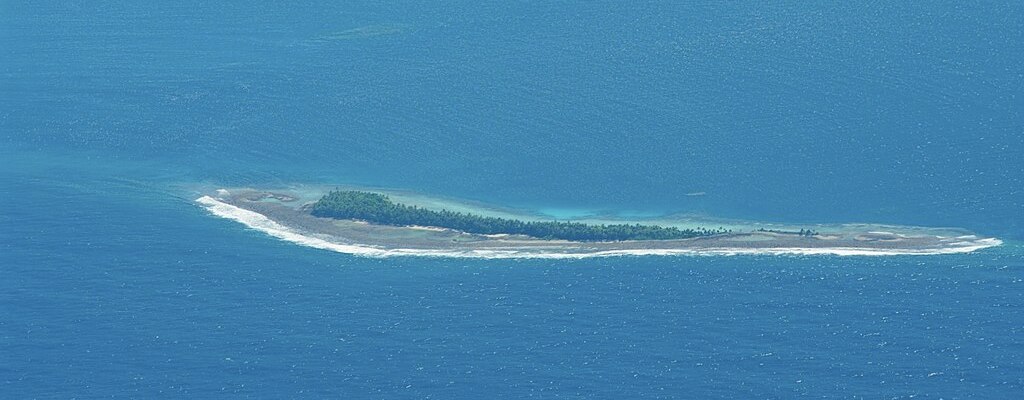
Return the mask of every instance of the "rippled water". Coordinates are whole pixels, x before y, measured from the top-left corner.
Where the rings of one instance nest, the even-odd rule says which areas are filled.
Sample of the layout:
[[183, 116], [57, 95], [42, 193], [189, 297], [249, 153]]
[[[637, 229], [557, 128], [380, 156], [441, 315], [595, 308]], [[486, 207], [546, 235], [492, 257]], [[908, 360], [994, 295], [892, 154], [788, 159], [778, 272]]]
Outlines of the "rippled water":
[[[1012, 3], [959, 5], [864, 3], [843, 5], [669, 4], [326, 4], [156, 3], [134, 1], [103, 3], [0, 3], [0, 187], [0, 387], [0, 397], [208, 397], [223, 393], [254, 397], [438, 398], [879, 397], [1009, 398], [1022, 391], [1024, 179], [1023, 7]], [[209, 215], [194, 203], [194, 186], [286, 185], [294, 182], [382, 186], [551, 212], [612, 211], [641, 215], [680, 212], [744, 219], [795, 222], [864, 222], [961, 227], [1006, 240], [1006, 245], [969, 254], [926, 257], [632, 257], [579, 260], [366, 259], [297, 246]]]

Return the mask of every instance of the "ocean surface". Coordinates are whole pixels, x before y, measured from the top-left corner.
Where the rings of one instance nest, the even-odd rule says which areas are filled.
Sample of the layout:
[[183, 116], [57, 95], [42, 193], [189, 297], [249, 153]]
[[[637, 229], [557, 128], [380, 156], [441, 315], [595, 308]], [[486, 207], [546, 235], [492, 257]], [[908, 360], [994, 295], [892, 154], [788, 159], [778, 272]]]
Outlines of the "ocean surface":
[[[1011, 2], [898, 4], [870, 1], [842, 4], [719, 2], [629, 4], [609, 2], [327, 2], [260, 4], [245, 2], [46, 2], [0, 1], [0, 377], [0, 398], [672, 398], [1014, 398], [1024, 391], [1024, 29], [1024, 4]], [[799, 223], [865, 222], [963, 228], [1005, 241], [998, 247], [957, 255], [870, 257], [808, 256], [639, 256], [574, 260], [468, 259], [417, 257], [366, 258], [295, 245], [213, 215], [195, 203], [198, 188], [333, 183], [396, 188], [564, 215], [686, 213], [748, 220]]]

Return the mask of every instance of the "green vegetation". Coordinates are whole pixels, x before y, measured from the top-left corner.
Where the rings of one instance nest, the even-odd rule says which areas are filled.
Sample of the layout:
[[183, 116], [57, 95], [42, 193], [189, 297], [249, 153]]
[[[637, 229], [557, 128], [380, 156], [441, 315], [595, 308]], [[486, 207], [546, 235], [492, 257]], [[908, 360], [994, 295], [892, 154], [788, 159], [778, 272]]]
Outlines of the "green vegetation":
[[812, 237], [818, 235], [819, 233], [810, 229], [800, 229], [800, 231], [790, 231], [770, 229], [759, 228], [756, 232], [763, 232], [783, 234], [797, 235], [805, 237]]
[[692, 238], [728, 233], [723, 229], [680, 229], [673, 227], [633, 224], [592, 225], [575, 222], [546, 221], [539, 222], [490, 217], [445, 210], [436, 211], [392, 202], [387, 195], [358, 191], [331, 191], [313, 205], [311, 212], [314, 216], [341, 219], [356, 219], [378, 224], [398, 226], [414, 225], [447, 228], [475, 234], [518, 234], [544, 239], [559, 239], [581, 241], [659, 240]]

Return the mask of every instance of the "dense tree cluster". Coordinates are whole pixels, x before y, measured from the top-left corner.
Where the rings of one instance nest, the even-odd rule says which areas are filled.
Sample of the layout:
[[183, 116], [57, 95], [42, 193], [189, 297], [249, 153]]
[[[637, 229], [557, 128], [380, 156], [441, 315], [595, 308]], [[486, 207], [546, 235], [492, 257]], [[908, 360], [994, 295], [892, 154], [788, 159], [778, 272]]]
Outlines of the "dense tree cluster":
[[314, 216], [341, 219], [356, 219], [378, 224], [401, 226], [415, 225], [447, 228], [475, 234], [519, 234], [544, 239], [559, 239], [581, 241], [659, 240], [692, 238], [727, 233], [725, 229], [682, 229], [652, 225], [628, 224], [594, 225], [575, 222], [543, 221], [528, 221], [483, 216], [446, 210], [437, 211], [392, 202], [387, 195], [358, 191], [331, 191], [313, 205], [311, 212]]

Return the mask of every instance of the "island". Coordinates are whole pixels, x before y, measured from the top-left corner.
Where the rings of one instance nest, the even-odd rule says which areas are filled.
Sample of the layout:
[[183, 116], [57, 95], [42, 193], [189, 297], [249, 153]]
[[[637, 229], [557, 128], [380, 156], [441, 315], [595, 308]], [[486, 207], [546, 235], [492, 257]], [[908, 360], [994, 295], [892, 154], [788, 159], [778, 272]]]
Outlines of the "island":
[[610, 256], [679, 255], [924, 255], [964, 253], [1000, 245], [1001, 241], [956, 228], [940, 228], [875, 224], [792, 224], [722, 219], [682, 214], [629, 219], [610, 212], [565, 220], [553, 218], [540, 212], [422, 194], [407, 191], [309, 185], [283, 189], [237, 188], [199, 188], [196, 202], [213, 215], [235, 221], [279, 239], [310, 247], [369, 257], [412, 256], [494, 258], [577, 258]]

